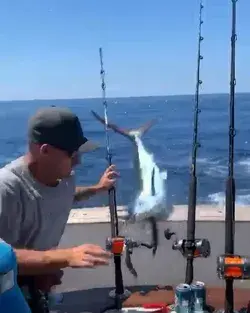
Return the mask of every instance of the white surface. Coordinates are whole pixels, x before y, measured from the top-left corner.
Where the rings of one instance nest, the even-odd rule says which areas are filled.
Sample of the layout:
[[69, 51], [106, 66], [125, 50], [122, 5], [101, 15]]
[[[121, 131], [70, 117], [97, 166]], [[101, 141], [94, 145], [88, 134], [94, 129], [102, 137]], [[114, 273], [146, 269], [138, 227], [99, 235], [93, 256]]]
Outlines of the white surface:
[[[68, 224], [78, 224], [101, 223], [106, 223], [110, 222], [110, 216], [108, 207], [96, 207], [94, 208], [90, 208], [72, 209], [68, 220]], [[196, 209], [196, 221], [225, 221], [225, 215], [224, 208], [214, 205], [198, 205]], [[168, 219], [170, 221], [186, 221], [187, 219], [188, 208], [187, 205], [173, 205], [173, 210]], [[250, 221], [250, 206], [236, 206], [236, 221]], [[118, 216], [121, 221], [127, 214], [126, 206], [118, 206]]]

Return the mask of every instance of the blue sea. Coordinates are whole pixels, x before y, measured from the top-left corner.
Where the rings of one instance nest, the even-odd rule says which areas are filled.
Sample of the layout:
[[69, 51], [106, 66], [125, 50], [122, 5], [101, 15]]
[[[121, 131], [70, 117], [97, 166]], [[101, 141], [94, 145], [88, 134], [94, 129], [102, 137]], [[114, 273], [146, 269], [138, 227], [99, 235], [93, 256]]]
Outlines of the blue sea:
[[[193, 114], [194, 96], [162, 96], [160, 97], [144, 97], [108, 99], [108, 111], [109, 119], [124, 128], [135, 128], [153, 118], [158, 120], [157, 124], [148, 131], [143, 140], [147, 149], [154, 154], [157, 163], [161, 169], [168, 171], [167, 188], [167, 198], [168, 204], [186, 204], [188, 198], [189, 170], [191, 156], [193, 125]], [[76, 169], [78, 185], [90, 185], [96, 183], [107, 166], [105, 144], [105, 135], [103, 126], [91, 116], [90, 109], [103, 114], [102, 99], [76, 99], [74, 100], [40, 100], [0, 102], [0, 145], [1, 153], [0, 162], [2, 166], [25, 153], [27, 147], [26, 136], [28, 119], [38, 108], [52, 105], [68, 107], [78, 115], [82, 122], [86, 136], [93, 139], [101, 144], [101, 149], [84, 156], [82, 164]], [[201, 147], [198, 151], [197, 169], [198, 183], [198, 203], [207, 203], [224, 204], [225, 181], [227, 176], [228, 146], [229, 95], [202, 95], [200, 103], [201, 112], [199, 122], [199, 139]], [[237, 193], [236, 203], [246, 205], [250, 203], [250, 94], [237, 94], [235, 107], [236, 111], [235, 164], [235, 173]], [[131, 143], [125, 138], [110, 131], [110, 141], [113, 154], [113, 161], [117, 166], [120, 173], [120, 178], [117, 184], [117, 198], [118, 204], [126, 204], [131, 200], [130, 196], [134, 188], [134, 180], [132, 168], [132, 154]], [[80, 204], [82, 207], [108, 205], [107, 195], [103, 194]]]

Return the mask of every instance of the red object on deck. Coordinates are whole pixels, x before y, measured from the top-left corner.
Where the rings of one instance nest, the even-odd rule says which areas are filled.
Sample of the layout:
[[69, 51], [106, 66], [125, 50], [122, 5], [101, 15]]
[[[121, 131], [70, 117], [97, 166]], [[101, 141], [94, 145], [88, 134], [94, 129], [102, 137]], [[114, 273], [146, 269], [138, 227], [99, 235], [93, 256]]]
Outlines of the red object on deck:
[[[167, 308], [167, 312], [171, 311], [170, 305], [175, 302], [175, 298], [174, 285], [172, 290], [154, 290], [150, 291], [145, 295], [141, 295], [138, 291], [131, 294], [131, 295], [128, 299], [123, 302], [123, 307], [141, 307], [145, 308], [149, 305], [158, 305], [161, 312], [163, 311], [161, 307], [163, 303]], [[207, 305], [209, 306], [208, 311], [211, 312], [215, 312], [224, 308], [225, 302], [225, 290], [223, 287], [219, 287], [207, 286]], [[239, 311], [247, 308], [247, 313], [250, 313], [250, 290], [247, 288], [234, 288], [234, 302], [235, 310]]]
[[147, 303], [143, 305], [143, 308], [148, 309], [160, 309], [156, 311], [154, 312], [164, 313], [168, 313], [170, 310], [166, 304], [164, 303]]

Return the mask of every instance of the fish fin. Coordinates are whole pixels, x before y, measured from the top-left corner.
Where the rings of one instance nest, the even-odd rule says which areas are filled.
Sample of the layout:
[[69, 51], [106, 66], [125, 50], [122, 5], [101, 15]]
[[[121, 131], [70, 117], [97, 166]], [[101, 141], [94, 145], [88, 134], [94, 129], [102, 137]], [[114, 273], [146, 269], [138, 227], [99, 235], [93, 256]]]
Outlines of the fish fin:
[[[129, 130], [123, 129], [114, 124], [109, 122], [108, 125], [108, 127], [112, 129], [114, 131], [126, 137], [131, 140], [134, 140], [134, 137], [137, 136], [141, 137], [143, 135], [150, 129], [155, 122], [155, 120], [151, 120], [151, 121], [146, 123], [137, 129], [131, 129]], [[96, 113], [97, 112], [92, 111], [91, 112], [96, 119], [100, 122], [105, 125], [105, 120]]]
[[167, 172], [168, 171], [163, 171], [165, 172], [161, 172], [160, 174], [162, 178], [162, 179], [166, 180], [168, 175]]
[[151, 179], [151, 195], [154, 196], [155, 196], [156, 192], [155, 191], [155, 180], [154, 182], [155, 176], [155, 167], [153, 167]]

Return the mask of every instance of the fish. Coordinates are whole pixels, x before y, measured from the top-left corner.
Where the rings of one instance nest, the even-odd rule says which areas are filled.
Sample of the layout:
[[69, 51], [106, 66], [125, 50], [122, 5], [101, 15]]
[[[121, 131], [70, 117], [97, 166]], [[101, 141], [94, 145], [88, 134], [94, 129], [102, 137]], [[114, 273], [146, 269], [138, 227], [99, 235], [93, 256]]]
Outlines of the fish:
[[[144, 146], [142, 140], [143, 135], [155, 124], [156, 120], [154, 119], [135, 129], [131, 129], [129, 130], [123, 129], [114, 124], [109, 122], [107, 126], [109, 128], [128, 139], [132, 143], [134, 152], [134, 158], [133, 166], [136, 178], [135, 180], [137, 184], [135, 196], [132, 202], [128, 206], [128, 215], [126, 221], [134, 223], [139, 222], [149, 223], [151, 226], [151, 243], [137, 242], [131, 246], [136, 247], [143, 246], [151, 250], [152, 248], [153, 256], [155, 256], [159, 243], [159, 237], [157, 223], [157, 219], [167, 216], [166, 189], [167, 171], [163, 171], [161, 172], [154, 159], [153, 154], [148, 152]], [[131, 257], [132, 252], [131, 247], [127, 246], [126, 249], [126, 255], [125, 262], [127, 267], [134, 277], [137, 277], [137, 273], [132, 264]], [[91, 111], [94, 117], [100, 122], [105, 125], [105, 120], [95, 112]]]
[[[123, 129], [114, 124], [109, 122], [107, 126], [115, 132], [129, 139], [133, 145], [134, 149], [134, 158], [133, 167], [135, 172], [137, 185], [136, 188], [137, 192], [134, 200], [128, 206], [128, 220], [132, 220], [136, 222], [154, 218], [159, 218], [165, 215], [167, 211], [166, 198], [166, 189], [167, 171], [160, 171], [154, 159], [154, 155], [146, 150], [141, 139], [144, 134], [155, 124], [156, 120], [154, 119], [135, 129], [128, 129], [130, 130]], [[105, 125], [105, 120], [95, 112], [91, 111], [94, 117], [100, 122]]]

